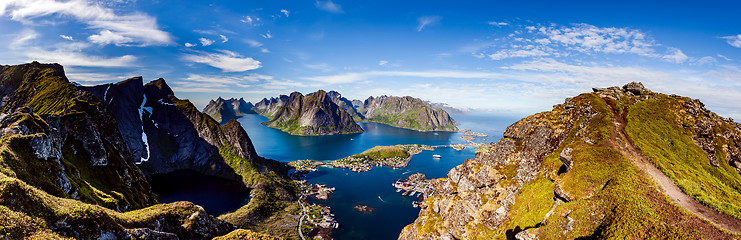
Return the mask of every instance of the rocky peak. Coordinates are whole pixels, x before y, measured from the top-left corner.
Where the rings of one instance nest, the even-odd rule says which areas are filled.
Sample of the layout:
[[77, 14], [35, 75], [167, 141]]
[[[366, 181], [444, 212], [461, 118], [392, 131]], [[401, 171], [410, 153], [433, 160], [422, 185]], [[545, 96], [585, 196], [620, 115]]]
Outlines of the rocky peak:
[[298, 92], [294, 92], [284, 99], [284, 95], [281, 96], [281, 102], [275, 103], [265, 106], [258, 103], [254, 109], [260, 114], [271, 118], [271, 120], [262, 124], [294, 134], [305, 135], [340, 134], [363, 132], [362, 128], [357, 124], [347, 112], [332, 102], [325, 91], [320, 90], [305, 96]]

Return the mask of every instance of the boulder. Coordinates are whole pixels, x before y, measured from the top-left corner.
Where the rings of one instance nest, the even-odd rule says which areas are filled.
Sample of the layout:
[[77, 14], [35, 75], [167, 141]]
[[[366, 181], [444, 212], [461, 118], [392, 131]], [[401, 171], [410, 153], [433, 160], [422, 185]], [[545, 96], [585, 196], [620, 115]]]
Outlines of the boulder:
[[645, 88], [641, 82], [632, 82], [623, 86], [623, 89], [633, 94], [634, 95], [638, 96], [643, 94], [643, 92], [648, 92], [649, 90]]

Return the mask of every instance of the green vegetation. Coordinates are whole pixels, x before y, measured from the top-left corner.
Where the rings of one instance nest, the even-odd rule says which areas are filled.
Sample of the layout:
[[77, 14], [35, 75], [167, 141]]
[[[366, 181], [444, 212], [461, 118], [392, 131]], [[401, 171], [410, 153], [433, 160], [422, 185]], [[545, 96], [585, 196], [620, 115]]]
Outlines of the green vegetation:
[[213, 240], [281, 240], [284, 238], [275, 237], [268, 235], [257, 233], [249, 230], [241, 229], [237, 229], [226, 235], [214, 238]]
[[359, 154], [353, 155], [351, 157], [358, 158], [369, 158], [373, 160], [376, 160], [397, 157], [406, 158], [410, 156], [409, 152], [400, 146], [398, 145], [396, 146], [376, 146]]
[[[660, 95], [658, 99], [652, 99], [637, 103], [630, 108], [627, 115], [628, 123], [626, 131], [636, 146], [658, 168], [671, 179], [681, 190], [702, 203], [725, 214], [741, 219], [741, 203], [737, 200], [741, 199], [741, 177], [736, 170], [731, 167], [725, 157], [725, 153], [716, 153], [720, 167], [712, 166], [704, 150], [695, 144], [691, 136], [695, 134], [692, 128], [684, 129], [681, 124], [694, 126], [694, 122], [686, 121], [690, 118], [682, 110], [682, 103], [689, 100], [685, 98], [675, 98], [664, 95]], [[715, 128], [712, 134], [723, 133], [722, 129]], [[716, 136], [716, 142], [724, 140], [720, 137]]]
[[[66, 239], [51, 231], [51, 226], [62, 226], [68, 224], [76, 227], [72, 230], [81, 236], [97, 236], [103, 232], [122, 233], [124, 229], [131, 228], [145, 227], [152, 228], [158, 225], [169, 232], [174, 232], [183, 237], [203, 238], [194, 232], [195, 228], [206, 229], [215, 233], [231, 230], [229, 225], [219, 222], [214, 218], [209, 218], [202, 208], [189, 202], [180, 202], [168, 204], [160, 204], [139, 210], [123, 213], [65, 198], [54, 197], [15, 178], [0, 174], [0, 199], [5, 199], [0, 204], [0, 234], [11, 239]], [[190, 236], [187, 232], [191, 232]]]

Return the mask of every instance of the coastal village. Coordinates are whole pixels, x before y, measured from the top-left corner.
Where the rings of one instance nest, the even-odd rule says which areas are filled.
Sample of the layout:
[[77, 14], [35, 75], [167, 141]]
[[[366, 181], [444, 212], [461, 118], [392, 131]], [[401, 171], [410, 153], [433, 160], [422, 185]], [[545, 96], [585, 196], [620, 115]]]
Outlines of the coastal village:
[[336, 168], [347, 168], [354, 172], [364, 172], [372, 170], [375, 166], [384, 166], [395, 169], [406, 167], [408, 163], [414, 155], [421, 153], [423, 151], [430, 151], [440, 147], [450, 147], [458, 151], [464, 150], [467, 144], [461, 144], [434, 146], [415, 144], [410, 144], [406, 145], [382, 146], [377, 146], [362, 153], [331, 161], [299, 160], [288, 163], [300, 172], [311, 172], [316, 171], [319, 166], [326, 166]]
[[301, 216], [299, 224], [299, 234], [303, 240], [304, 238], [304, 231], [309, 239], [331, 239], [331, 234], [333, 229], [339, 228], [339, 224], [331, 211], [331, 207], [321, 204], [307, 202], [307, 197], [312, 197], [318, 200], [325, 200], [329, 199], [330, 194], [335, 191], [335, 187], [329, 187], [322, 184], [313, 184], [309, 183], [305, 180], [295, 180], [301, 188], [301, 194], [299, 199], [299, 203], [301, 207]]
[[398, 193], [403, 191], [402, 195], [407, 196], [418, 197], [421, 201], [414, 201], [412, 204], [413, 207], [419, 207], [424, 200], [431, 196], [434, 192], [429, 180], [427, 180], [425, 174], [421, 173], [410, 174], [406, 179], [400, 179], [396, 181], [393, 185], [397, 190]]

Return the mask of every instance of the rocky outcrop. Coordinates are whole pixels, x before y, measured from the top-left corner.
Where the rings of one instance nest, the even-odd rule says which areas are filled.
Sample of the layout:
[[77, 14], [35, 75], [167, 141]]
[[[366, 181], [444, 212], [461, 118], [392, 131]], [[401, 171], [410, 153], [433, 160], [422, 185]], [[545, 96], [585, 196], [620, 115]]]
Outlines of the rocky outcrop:
[[271, 120], [262, 124], [267, 126], [282, 130], [289, 133], [299, 135], [317, 135], [340, 134], [359, 133], [364, 131], [353, 119], [351, 115], [334, 103], [325, 91], [320, 90], [305, 96], [297, 92], [293, 92], [289, 97], [281, 96], [281, 98], [268, 100], [264, 99], [255, 106], [255, 111], [265, 116], [272, 116]]
[[289, 97], [285, 95], [281, 95], [277, 98], [271, 98], [269, 99], [265, 98], [256, 104], [252, 109], [254, 111], [257, 113], [270, 119], [273, 119], [276, 114], [284, 107], [289, 98]]
[[431, 106], [427, 103], [419, 99], [411, 97], [379, 96], [381, 97], [370, 97], [363, 102], [363, 104], [357, 107], [357, 111], [364, 121], [382, 123], [397, 127], [411, 129], [421, 131], [457, 131], [456, 123], [445, 110]]
[[213, 118], [221, 124], [224, 124], [230, 120], [249, 114], [255, 114], [257, 113], [251, 109], [255, 106], [251, 103], [246, 101], [242, 98], [238, 99], [233, 98], [227, 99], [223, 99], [220, 97], [215, 100], [211, 100], [208, 104], [204, 109], [203, 112]]
[[363, 116], [358, 113], [354, 105], [351, 101], [346, 98], [342, 97], [342, 96], [339, 92], [333, 91], [328, 91], [327, 94], [331, 101], [337, 105], [342, 109], [352, 116], [355, 121], [359, 121], [363, 119]]
[[92, 205], [69, 199], [54, 197], [25, 183], [20, 180], [0, 174], [0, 198], [7, 200], [0, 203], [0, 222], [3, 228], [0, 235], [10, 239], [38, 238], [43, 239], [62, 239], [63, 237], [79, 239], [136, 239], [140, 237], [147, 239], [208, 239], [226, 234], [235, 229], [234, 226], [205, 212], [203, 208], [188, 202], [180, 202], [168, 204], [160, 204], [143, 209], [126, 212], [117, 212], [96, 205]]
[[[613, 238], [617, 239], [666, 237], [687, 238], [730, 238], [727, 233], [670, 203], [641, 169], [633, 164], [637, 155], [644, 154], [655, 161], [680, 171], [665, 170], [675, 175], [686, 171], [701, 177], [713, 171], [718, 180], [704, 181], [684, 176], [682, 181], [709, 184], [723, 192], [699, 192], [708, 196], [723, 198], [723, 202], [736, 206], [733, 200], [738, 194], [724, 184], [713, 185], [712, 181], [731, 183], [741, 179], [734, 171], [730, 176], [724, 169], [735, 164], [718, 161], [719, 168], [695, 158], [694, 150], [711, 153], [701, 142], [706, 141], [716, 149], [716, 159], [738, 159], [736, 136], [740, 132], [736, 124], [704, 111], [697, 103], [686, 98], [653, 93], [638, 83], [631, 83], [623, 87], [595, 88], [594, 92], [567, 99], [564, 103], [554, 106], [553, 110], [529, 116], [508, 127], [499, 141], [491, 144], [488, 150], [477, 152], [475, 157], [450, 170], [446, 178], [431, 180], [436, 191], [422, 205], [418, 218], [404, 229], [398, 239], [538, 239]], [[674, 121], [675, 126], [637, 118], [637, 113], [652, 114]], [[658, 135], [656, 143], [637, 138], [641, 133]], [[676, 159], [665, 151], [690, 155], [692, 159]], [[692, 144], [693, 135], [698, 145], [684, 146], [685, 137]], [[634, 142], [641, 152], [637, 153], [630, 150]], [[654, 106], [651, 112], [644, 112], [646, 106]], [[731, 214], [735, 210], [716, 208]], [[650, 115], [647, 119], [658, 118]]]
[[[232, 120], [221, 126], [210, 117], [198, 111], [189, 101], [178, 99], [162, 78], [143, 85], [141, 76], [118, 83], [89, 87], [80, 86], [69, 82], [59, 64], [34, 63], [15, 66], [0, 66], [0, 134], [0, 230], [0, 238], [27, 238], [54, 239], [64, 237], [87, 239], [127, 239], [145, 236], [151, 238], [210, 239], [234, 230], [233, 224], [252, 228], [259, 223], [294, 204], [297, 190], [286, 174], [288, 169], [284, 164], [258, 156], [247, 134], [236, 121]], [[158, 204], [144, 174], [165, 173], [179, 169], [191, 169], [202, 173], [236, 180], [253, 189], [251, 208], [243, 208], [240, 216], [229, 223], [207, 214], [202, 208], [189, 203]]]
[[0, 169], [4, 174], [21, 180], [58, 197], [65, 197], [99, 205], [118, 210], [136, 209], [156, 203], [156, 199], [151, 192], [149, 185], [141, 172], [133, 163], [134, 156], [125, 143], [125, 139], [117, 126], [117, 120], [99, 100], [87, 91], [79, 90], [67, 80], [60, 65], [33, 63], [15, 66], [3, 66], [0, 70], [0, 74], [3, 104], [0, 116], [3, 149], [0, 158]]

